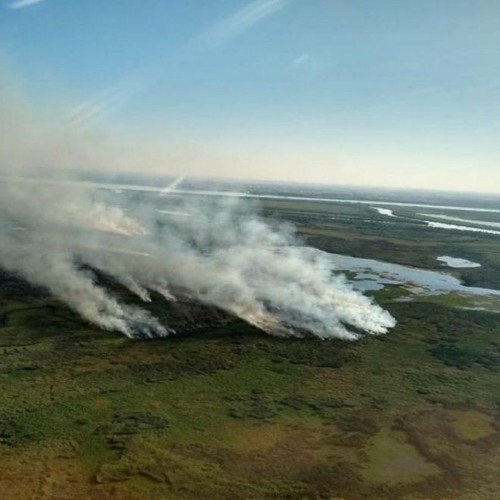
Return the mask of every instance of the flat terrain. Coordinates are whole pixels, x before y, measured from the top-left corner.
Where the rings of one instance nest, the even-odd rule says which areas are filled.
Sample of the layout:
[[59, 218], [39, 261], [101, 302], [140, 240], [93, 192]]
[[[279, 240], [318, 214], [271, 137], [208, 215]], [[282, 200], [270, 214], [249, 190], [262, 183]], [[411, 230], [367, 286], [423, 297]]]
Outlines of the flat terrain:
[[[399, 325], [386, 336], [366, 338], [356, 343], [308, 339], [292, 340], [272, 338], [225, 314], [187, 302], [167, 304], [156, 297], [151, 307], [182, 333], [164, 340], [135, 341], [94, 329], [42, 290], [37, 290], [6, 274], [0, 275], [0, 485], [1, 499], [232, 499], [236, 498], [331, 499], [498, 499], [500, 459], [500, 314], [456, 308], [453, 297], [441, 296], [396, 303], [391, 287], [375, 293], [376, 300], [396, 317]], [[301, 236], [310, 244], [323, 250], [440, 270], [436, 255], [454, 255], [482, 263], [482, 269], [452, 270], [469, 284], [500, 289], [499, 237], [431, 230], [415, 221], [394, 221], [366, 206], [279, 201], [265, 201], [264, 215], [296, 223]]]

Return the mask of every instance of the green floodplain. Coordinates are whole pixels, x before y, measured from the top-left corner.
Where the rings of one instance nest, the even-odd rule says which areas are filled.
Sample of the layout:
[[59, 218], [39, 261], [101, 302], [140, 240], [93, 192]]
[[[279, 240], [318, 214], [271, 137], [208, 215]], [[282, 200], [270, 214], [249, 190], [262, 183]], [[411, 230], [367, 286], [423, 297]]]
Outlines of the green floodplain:
[[[163, 340], [132, 340], [91, 327], [51, 296], [7, 274], [0, 275], [0, 497], [4, 499], [388, 499], [494, 499], [500, 496], [500, 314], [462, 308], [477, 305], [472, 299], [453, 295], [417, 296], [408, 302], [394, 301], [409, 292], [396, 285], [370, 294], [398, 320], [397, 327], [384, 336], [366, 338], [357, 342], [273, 338], [224, 313], [185, 301], [168, 304], [156, 297], [152, 304], [155, 314], [176, 325], [181, 334]], [[378, 259], [427, 269], [444, 270], [435, 257], [442, 255], [458, 256], [482, 263], [482, 268], [448, 270], [468, 285], [500, 289], [500, 236], [433, 230], [413, 219], [392, 220], [367, 206], [352, 204], [271, 200], [263, 202], [264, 216], [293, 222], [306, 244], [331, 252]], [[412, 209], [396, 208], [395, 213], [404, 216]], [[135, 299], [117, 288], [116, 292], [131, 302]]]

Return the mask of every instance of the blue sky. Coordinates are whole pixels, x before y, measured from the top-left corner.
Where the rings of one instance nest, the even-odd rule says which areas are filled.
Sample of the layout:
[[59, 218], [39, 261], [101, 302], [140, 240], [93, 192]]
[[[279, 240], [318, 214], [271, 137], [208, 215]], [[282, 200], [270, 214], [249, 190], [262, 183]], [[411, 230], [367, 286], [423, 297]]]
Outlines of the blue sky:
[[500, 191], [500, 3], [496, 0], [382, 0], [211, 0], [0, 0], [0, 59], [39, 108], [60, 109], [86, 134], [92, 133], [135, 145], [135, 150], [147, 152], [148, 161], [136, 168], [190, 174], [404, 187]]

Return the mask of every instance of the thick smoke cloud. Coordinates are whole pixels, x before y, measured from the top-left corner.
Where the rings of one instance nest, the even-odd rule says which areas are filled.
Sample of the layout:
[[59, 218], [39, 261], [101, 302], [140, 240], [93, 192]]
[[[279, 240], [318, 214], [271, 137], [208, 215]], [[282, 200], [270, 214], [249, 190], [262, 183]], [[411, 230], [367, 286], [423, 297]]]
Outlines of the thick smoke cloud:
[[[362, 333], [382, 334], [395, 325], [394, 319], [370, 299], [353, 290], [341, 275], [335, 274], [327, 256], [299, 244], [291, 227], [271, 225], [258, 216], [258, 207], [234, 198], [175, 196], [175, 186], [162, 192], [131, 197], [126, 192], [119, 194], [47, 177], [46, 167], [63, 167], [65, 163], [80, 164], [84, 159], [87, 167], [95, 168], [98, 154], [90, 148], [87, 152], [79, 140], [66, 131], [50, 131], [12, 100], [0, 84], [0, 266], [46, 288], [87, 320], [104, 329], [120, 332], [128, 336], [164, 336], [174, 332], [144, 308], [123, 304], [97, 279], [96, 274], [106, 274], [147, 303], [156, 292], [169, 302], [182, 296], [221, 308], [273, 335], [286, 336], [314, 335], [324, 339], [332, 338], [357, 339]], [[30, 182], [20, 181], [19, 176], [31, 178]]]

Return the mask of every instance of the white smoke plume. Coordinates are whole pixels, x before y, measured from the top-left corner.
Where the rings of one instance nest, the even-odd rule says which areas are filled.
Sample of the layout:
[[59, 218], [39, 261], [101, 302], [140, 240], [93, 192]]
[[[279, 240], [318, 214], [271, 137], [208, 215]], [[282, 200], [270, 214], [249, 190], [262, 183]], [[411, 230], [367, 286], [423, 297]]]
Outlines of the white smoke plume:
[[[123, 303], [98, 280], [97, 274], [106, 274], [139, 297], [145, 303], [151, 301], [151, 291], [160, 294], [169, 302], [183, 296], [226, 310], [272, 335], [287, 336], [313, 335], [323, 339], [333, 338], [356, 339], [364, 333], [382, 334], [395, 325], [394, 319], [370, 299], [353, 290], [341, 275], [333, 273], [332, 264], [321, 253], [302, 246], [296, 239], [292, 227], [271, 225], [258, 215], [258, 208], [246, 201], [215, 197], [171, 196], [180, 180], [158, 194], [148, 193], [138, 200], [125, 192], [111, 196], [104, 191], [83, 185], [63, 183], [56, 178], [48, 179], [46, 167], [63, 167], [65, 162], [85, 159], [94, 168], [92, 151], [84, 154], [78, 139], [59, 131], [49, 131], [10, 99], [0, 84], [0, 266], [23, 277], [32, 283], [43, 286], [90, 322], [104, 329], [120, 332], [130, 337], [164, 336], [174, 332], [145, 309]], [[18, 177], [31, 178], [31, 182], [21, 182]]]

